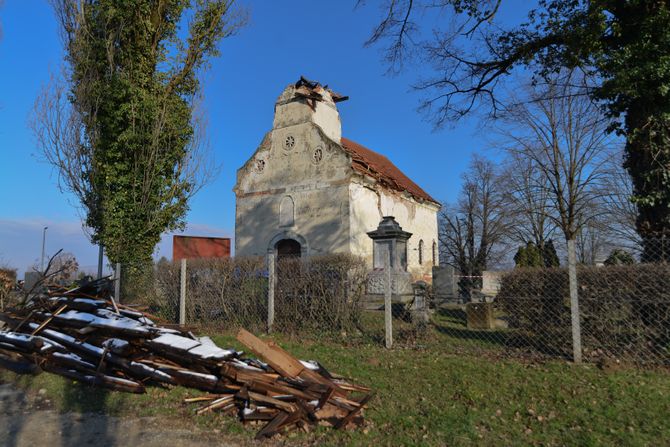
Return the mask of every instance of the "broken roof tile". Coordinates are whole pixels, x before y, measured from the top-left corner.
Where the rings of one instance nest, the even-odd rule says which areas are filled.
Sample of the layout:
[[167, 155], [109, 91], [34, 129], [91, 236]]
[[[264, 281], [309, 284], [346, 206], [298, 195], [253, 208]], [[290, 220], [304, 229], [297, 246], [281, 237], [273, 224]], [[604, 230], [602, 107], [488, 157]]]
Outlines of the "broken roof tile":
[[352, 158], [352, 167], [355, 171], [372, 176], [386, 186], [393, 189], [401, 192], [406, 191], [416, 199], [429, 201], [439, 205], [439, 203], [395, 166], [388, 158], [357, 143], [342, 136], [341, 141], [342, 146]]

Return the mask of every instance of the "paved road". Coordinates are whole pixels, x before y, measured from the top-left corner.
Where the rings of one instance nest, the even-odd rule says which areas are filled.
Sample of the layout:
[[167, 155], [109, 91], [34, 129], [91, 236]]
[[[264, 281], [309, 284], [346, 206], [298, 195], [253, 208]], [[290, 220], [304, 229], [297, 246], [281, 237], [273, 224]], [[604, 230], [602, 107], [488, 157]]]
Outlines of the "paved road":
[[32, 399], [11, 384], [0, 384], [0, 445], [10, 447], [24, 447], [39, 445], [46, 445], [55, 447], [95, 445], [99, 447], [110, 446], [183, 447], [187, 446], [204, 447], [230, 445], [210, 439], [204, 433], [170, 426], [170, 421], [162, 418], [126, 418], [112, 417], [102, 414], [58, 413], [50, 409], [48, 400], [39, 397]]

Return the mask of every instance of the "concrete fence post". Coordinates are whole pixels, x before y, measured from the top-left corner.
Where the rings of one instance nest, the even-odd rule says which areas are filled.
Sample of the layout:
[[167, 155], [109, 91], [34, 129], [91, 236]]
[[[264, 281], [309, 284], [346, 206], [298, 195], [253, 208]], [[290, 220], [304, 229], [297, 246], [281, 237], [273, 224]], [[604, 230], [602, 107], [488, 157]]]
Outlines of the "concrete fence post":
[[120, 303], [120, 299], [121, 277], [121, 264], [122, 263], [118, 262], [115, 264], [114, 287], [114, 298], [116, 303]]
[[568, 251], [568, 265], [569, 285], [570, 301], [572, 338], [573, 346], [573, 361], [576, 363], [582, 363], [581, 329], [577, 282], [575, 241], [572, 240], [567, 241]]
[[391, 251], [389, 248], [388, 253], [385, 257], [384, 266], [385, 278], [386, 282], [384, 300], [385, 328], [385, 345], [387, 349], [391, 349], [393, 344], [392, 321], [392, 292], [391, 257]]
[[186, 278], [187, 270], [187, 263], [186, 259], [181, 259], [180, 280], [180, 286], [179, 309], [179, 325], [184, 326], [186, 323], [186, 286], [187, 276]]
[[268, 303], [267, 326], [268, 333], [272, 332], [273, 328], [275, 313], [275, 298], [276, 276], [276, 257], [274, 253], [270, 253], [267, 260], [268, 266], [268, 297], [267, 295]]
[[98, 279], [102, 278], [103, 262], [104, 251], [103, 246], [100, 242], [99, 246], [98, 257], [97, 275], [97, 279]]

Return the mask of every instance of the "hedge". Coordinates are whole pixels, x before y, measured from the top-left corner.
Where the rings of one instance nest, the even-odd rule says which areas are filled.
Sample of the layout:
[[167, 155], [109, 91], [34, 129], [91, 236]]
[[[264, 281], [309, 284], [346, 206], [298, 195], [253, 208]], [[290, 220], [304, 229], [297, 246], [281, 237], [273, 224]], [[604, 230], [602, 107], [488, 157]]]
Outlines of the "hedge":
[[[581, 266], [577, 268], [578, 291], [582, 333], [582, 345], [585, 355], [594, 357], [605, 356], [632, 360], [637, 362], [670, 363], [670, 264], [639, 264], [601, 267]], [[531, 343], [537, 348], [552, 353], [571, 354], [572, 346], [569, 290], [567, 268], [526, 268], [512, 270], [501, 278], [501, 288], [496, 301], [508, 318], [510, 326], [517, 335], [516, 341]]]

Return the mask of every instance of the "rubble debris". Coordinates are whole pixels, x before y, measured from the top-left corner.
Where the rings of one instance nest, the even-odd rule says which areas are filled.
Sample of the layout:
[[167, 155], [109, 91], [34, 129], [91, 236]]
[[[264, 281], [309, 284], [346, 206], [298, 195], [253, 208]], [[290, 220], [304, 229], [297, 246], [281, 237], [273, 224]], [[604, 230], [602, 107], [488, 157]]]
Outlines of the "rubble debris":
[[34, 374], [45, 371], [87, 384], [130, 393], [145, 393], [145, 386], [156, 385], [166, 387], [178, 385], [203, 391], [209, 394], [185, 399], [185, 404], [197, 404], [194, 413], [201, 414], [216, 411], [234, 414], [245, 424], [264, 424], [255, 437], [260, 440], [291, 429], [307, 430], [315, 425], [328, 425], [336, 429], [363, 424], [361, 413], [372, 396], [369, 388], [357, 385], [329, 372], [318, 362], [296, 359], [272, 341], [264, 341], [241, 328], [236, 339], [260, 358], [251, 358], [236, 350], [219, 348], [209, 337], [197, 337], [185, 330], [157, 325], [158, 318], [132, 307], [114, 303], [109, 295], [109, 279], [95, 281], [74, 289], [49, 289], [46, 294], [35, 296], [23, 306], [0, 312], [0, 320], [6, 324], [0, 333], [0, 366], [20, 374]]
[[319, 82], [310, 80], [301, 75], [299, 80], [295, 83], [296, 95], [309, 99], [319, 101], [323, 100], [322, 92], [327, 91], [331, 96], [334, 103], [345, 101], [349, 99], [349, 97], [335, 92], [328, 87], [328, 85], [322, 86]]

